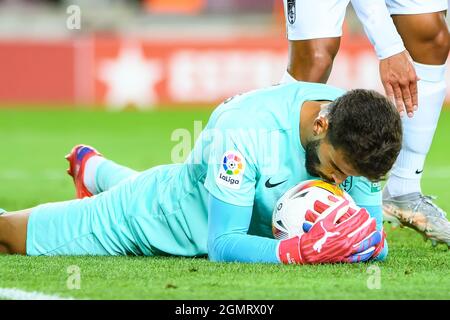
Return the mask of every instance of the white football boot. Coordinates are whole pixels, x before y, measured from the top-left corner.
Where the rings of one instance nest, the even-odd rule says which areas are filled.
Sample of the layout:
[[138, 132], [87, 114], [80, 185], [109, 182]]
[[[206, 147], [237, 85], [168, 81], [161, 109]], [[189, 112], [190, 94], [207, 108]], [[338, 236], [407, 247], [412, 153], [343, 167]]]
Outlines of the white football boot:
[[417, 192], [395, 197], [391, 196], [386, 188], [383, 189], [383, 212], [384, 220], [389, 222], [396, 226], [404, 226], [409, 227], [417, 231], [423, 235], [425, 240], [430, 239], [434, 247], [439, 243], [445, 243], [450, 249], [450, 223], [446, 217], [446, 213], [433, 202], [433, 197], [423, 195]]

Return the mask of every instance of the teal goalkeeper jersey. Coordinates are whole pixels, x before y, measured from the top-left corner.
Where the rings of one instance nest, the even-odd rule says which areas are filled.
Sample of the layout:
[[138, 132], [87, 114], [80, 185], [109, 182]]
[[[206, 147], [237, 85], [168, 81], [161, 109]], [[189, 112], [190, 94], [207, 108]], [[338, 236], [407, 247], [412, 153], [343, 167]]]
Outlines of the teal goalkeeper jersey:
[[[307, 174], [305, 167], [305, 151], [300, 142], [300, 111], [304, 101], [321, 100], [334, 100], [344, 94], [343, 90], [328, 85], [299, 82], [257, 90], [230, 98], [214, 110], [206, 126], [200, 135], [190, 155], [183, 164], [171, 165], [158, 167], [157, 204], [161, 215], [178, 215], [168, 227], [173, 235], [170, 239], [163, 236], [155, 236], [152, 240], [152, 246], [164, 252], [186, 256], [207, 254], [208, 221], [207, 202], [209, 194], [226, 203], [238, 206], [253, 206], [253, 211], [247, 234], [273, 238], [271, 226], [272, 213], [275, 203], [289, 188], [302, 181], [315, 178]], [[380, 186], [360, 177], [350, 177], [341, 185], [353, 198], [359, 206], [368, 207], [381, 205]], [[381, 216], [377, 222], [381, 226]]]

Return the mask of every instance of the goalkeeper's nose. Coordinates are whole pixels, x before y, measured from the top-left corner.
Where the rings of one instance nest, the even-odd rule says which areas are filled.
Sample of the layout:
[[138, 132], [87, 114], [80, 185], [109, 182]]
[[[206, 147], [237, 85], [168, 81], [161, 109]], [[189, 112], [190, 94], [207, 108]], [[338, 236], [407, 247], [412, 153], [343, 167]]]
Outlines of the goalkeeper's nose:
[[348, 176], [347, 176], [343, 174], [337, 173], [333, 173], [332, 175], [332, 179], [333, 179], [335, 184], [338, 185], [344, 182], [345, 180]]

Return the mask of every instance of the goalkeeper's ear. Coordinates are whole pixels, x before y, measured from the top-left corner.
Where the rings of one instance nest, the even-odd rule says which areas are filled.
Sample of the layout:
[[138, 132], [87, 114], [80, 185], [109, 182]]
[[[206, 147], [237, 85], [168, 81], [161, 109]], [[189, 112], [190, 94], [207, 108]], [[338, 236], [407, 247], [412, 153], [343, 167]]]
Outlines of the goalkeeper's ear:
[[317, 136], [321, 138], [325, 137], [325, 136], [327, 132], [329, 123], [328, 122], [328, 118], [325, 116], [319, 114], [314, 120], [313, 127], [313, 132], [314, 136]]

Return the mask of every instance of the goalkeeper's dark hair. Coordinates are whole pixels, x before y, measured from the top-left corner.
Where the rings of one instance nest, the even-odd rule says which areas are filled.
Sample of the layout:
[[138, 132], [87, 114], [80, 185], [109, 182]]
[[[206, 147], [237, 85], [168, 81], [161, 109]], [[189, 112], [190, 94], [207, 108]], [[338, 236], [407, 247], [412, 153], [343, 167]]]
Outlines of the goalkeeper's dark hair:
[[356, 89], [348, 92], [332, 102], [327, 118], [329, 122], [328, 131], [326, 137], [333, 147], [343, 153], [344, 158], [358, 173], [372, 181], [382, 180], [392, 167], [400, 151], [402, 143], [402, 123], [398, 112], [394, 105], [387, 98], [373, 90]]

